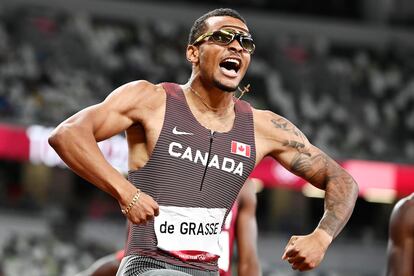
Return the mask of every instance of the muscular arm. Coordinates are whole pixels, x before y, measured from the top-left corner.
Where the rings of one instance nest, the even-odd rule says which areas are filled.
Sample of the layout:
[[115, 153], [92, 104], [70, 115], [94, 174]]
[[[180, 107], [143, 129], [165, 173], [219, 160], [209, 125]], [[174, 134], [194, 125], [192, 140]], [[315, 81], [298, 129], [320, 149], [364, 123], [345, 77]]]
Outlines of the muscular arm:
[[391, 215], [389, 227], [389, 235], [387, 255], [387, 276], [412, 276], [414, 272], [414, 200], [412, 195], [411, 198], [405, 198], [399, 201], [395, 206]]
[[293, 173], [305, 179], [317, 188], [325, 190], [325, 210], [317, 228], [323, 230], [333, 238], [337, 236], [351, 216], [358, 194], [358, 188], [356, 183], [352, 177], [340, 166], [333, 160], [318, 148], [309, 143], [303, 133], [287, 120], [279, 116], [275, 116], [270, 119], [269, 126], [275, 129], [275, 133], [280, 134], [274, 138], [277, 139], [281, 146], [276, 148], [271, 154], [274, 157], [284, 166]]
[[[148, 99], [154, 86], [146, 82], [135, 82], [123, 86], [117, 89], [109, 95], [107, 99], [101, 103], [87, 108], [77, 113], [63, 122], [54, 130], [49, 139], [49, 143], [55, 150], [66, 164], [76, 173], [96, 186], [100, 189], [108, 193], [118, 200], [122, 208], [125, 208], [129, 203], [136, 190], [136, 188], [129, 182], [115, 169], [106, 161], [99, 148], [97, 142], [106, 139], [119, 133], [125, 130], [135, 123], [140, 121], [146, 105], [151, 105]], [[137, 110], [137, 106], [142, 107]]]
[[311, 269], [319, 265], [332, 241], [339, 233], [350, 218], [358, 195], [358, 188], [356, 183], [350, 175], [333, 160], [319, 149], [311, 144], [303, 134], [294, 125], [284, 118], [268, 111], [254, 111], [257, 152], [258, 160], [264, 156], [269, 155], [273, 157], [291, 172], [303, 178], [316, 187], [325, 190], [325, 198], [324, 213], [317, 227], [311, 234], [299, 236], [292, 236], [287, 245], [282, 258], [291, 263], [293, 269], [303, 271]]
[[241, 191], [238, 198], [239, 206], [236, 224], [236, 233], [238, 252], [239, 259], [238, 264], [238, 275], [243, 276], [255, 276], [261, 275], [260, 271], [260, 267], [257, 250], [257, 233], [256, 210], [257, 201], [256, 196], [254, 183], [250, 181], [247, 181]]

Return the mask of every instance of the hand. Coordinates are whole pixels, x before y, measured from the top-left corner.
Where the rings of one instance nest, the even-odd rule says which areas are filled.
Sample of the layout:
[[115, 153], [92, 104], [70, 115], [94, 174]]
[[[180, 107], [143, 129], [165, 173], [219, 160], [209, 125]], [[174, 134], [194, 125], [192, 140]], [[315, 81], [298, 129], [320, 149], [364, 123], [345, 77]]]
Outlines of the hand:
[[135, 204], [134, 204], [126, 215], [126, 216], [132, 223], [137, 224], [142, 224], [146, 223], [154, 218], [154, 217], [159, 215], [159, 206], [158, 204], [152, 197], [141, 191], [141, 194], [139, 198]]
[[291, 265], [294, 270], [304, 271], [313, 269], [319, 265], [323, 258], [325, 254], [328, 247], [332, 241], [332, 237], [323, 230], [317, 228], [314, 232], [308, 235], [300, 236], [292, 236], [285, 248], [285, 251], [282, 257], [283, 260], [287, 260]]

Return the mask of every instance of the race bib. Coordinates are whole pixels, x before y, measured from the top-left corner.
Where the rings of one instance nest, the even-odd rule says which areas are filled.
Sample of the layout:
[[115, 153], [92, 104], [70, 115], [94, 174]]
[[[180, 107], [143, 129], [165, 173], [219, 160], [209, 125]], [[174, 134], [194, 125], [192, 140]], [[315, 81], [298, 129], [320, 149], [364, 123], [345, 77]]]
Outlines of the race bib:
[[226, 208], [196, 208], [167, 206], [160, 206], [159, 216], [155, 217], [154, 224], [154, 228], [158, 242], [157, 247], [183, 260], [204, 261], [202, 262], [217, 260], [220, 255], [220, 248], [218, 242], [224, 216], [226, 212]]

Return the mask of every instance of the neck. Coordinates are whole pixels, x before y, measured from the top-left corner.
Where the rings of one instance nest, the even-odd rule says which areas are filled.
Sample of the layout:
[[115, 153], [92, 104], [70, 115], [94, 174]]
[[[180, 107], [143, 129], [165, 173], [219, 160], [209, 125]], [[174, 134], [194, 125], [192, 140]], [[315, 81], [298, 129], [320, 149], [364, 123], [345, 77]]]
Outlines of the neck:
[[194, 103], [200, 106], [203, 106], [204, 109], [215, 113], [227, 113], [227, 111], [232, 110], [234, 106], [235, 100], [233, 93], [230, 93], [219, 90], [216, 88], [206, 89], [201, 85], [197, 85], [193, 82], [189, 82], [183, 87], [188, 91], [190, 96]]

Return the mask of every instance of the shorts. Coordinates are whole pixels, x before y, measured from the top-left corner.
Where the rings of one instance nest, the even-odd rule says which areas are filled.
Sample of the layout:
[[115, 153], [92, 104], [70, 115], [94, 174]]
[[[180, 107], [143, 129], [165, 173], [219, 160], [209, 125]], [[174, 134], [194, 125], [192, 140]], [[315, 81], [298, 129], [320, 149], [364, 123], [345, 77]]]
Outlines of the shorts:
[[133, 255], [130, 255], [123, 258], [119, 267], [118, 271], [116, 275], [119, 276], [138, 276], [136, 275], [145, 276], [219, 276], [219, 271], [207, 271], [173, 265], [165, 262], [154, 259], [150, 257]]

